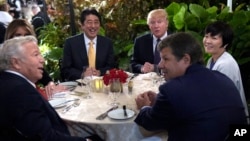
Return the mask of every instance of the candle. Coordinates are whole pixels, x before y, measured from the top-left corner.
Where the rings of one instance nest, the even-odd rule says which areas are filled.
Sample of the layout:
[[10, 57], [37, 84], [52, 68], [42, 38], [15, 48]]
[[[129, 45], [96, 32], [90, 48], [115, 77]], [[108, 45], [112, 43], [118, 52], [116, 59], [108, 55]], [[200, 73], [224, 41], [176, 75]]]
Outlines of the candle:
[[94, 83], [95, 85], [95, 91], [98, 92], [102, 92], [103, 88], [103, 80], [101, 79], [95, 79]]
[[100, 86], [100, 82], [99, 79], [96, 79], [95, 82], [95, 86], [96, 90], [99, 90]]

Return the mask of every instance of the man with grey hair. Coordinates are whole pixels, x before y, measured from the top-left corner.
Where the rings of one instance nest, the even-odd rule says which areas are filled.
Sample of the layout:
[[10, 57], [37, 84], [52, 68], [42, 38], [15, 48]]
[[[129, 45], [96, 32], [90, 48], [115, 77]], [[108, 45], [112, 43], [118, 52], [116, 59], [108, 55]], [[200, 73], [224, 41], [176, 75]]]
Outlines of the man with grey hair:
[[32, 36], [24, 36], [22, 37], [18, 37], [5, 41], [5, 42], [0, 50], [0, 87], [1, 91], [0, 98], [0, 109], [1, 113], [0, 122], [0, 140], [8, 141], [12, 140], [19, 141], [25, 141], [29, 140], [36, 141], [40, 140], [47, 141], [85, 141], [89, 139], [81, 137], [76, 137], [70, 136], [68, 129], [63, 120], [59, 117], [57, 113], [45, 99], [38, 92], [35, 87], [35, 82], [41, 78], [42, 76], [44, 61], [44, 59], [41, 54], [38, 47], [36, 38]]

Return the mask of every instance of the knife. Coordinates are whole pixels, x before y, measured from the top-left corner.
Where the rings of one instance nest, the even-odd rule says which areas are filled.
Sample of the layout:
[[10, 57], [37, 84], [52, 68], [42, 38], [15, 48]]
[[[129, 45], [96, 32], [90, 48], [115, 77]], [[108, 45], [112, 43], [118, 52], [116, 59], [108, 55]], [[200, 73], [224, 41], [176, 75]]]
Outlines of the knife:
[[102, 120], [106, 118], [109, 112], [118, 108], [118, 106], [115, 106], [111, 108], [104, 113], [103, 113], [95, 118], [98, 120]]
[[124, 116], [127, 117], [128, 116], [127, 113], [126, 109], [126, 105], [123, 105]]

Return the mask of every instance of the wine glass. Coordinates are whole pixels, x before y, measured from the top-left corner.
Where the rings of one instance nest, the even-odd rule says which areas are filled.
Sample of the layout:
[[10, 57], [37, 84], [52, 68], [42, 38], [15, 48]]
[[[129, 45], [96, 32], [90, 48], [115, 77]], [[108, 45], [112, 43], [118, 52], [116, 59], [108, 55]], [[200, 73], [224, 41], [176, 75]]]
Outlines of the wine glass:
[[111, 100], [112, 100], [110, 104], [113, 106], [115, 106], [119, 105], [119, 102], [118, 104], [117, 99], [121, 91], [121, 81], [120, 83], [119, 79], [111, 79], [110, 82], [110, 94]]
[[[82, 88], [84, 83], [85, 83], [88, 90], [88, 95], [84, 98], [91, 99], [92, 98], [91, 93], [91, 83], [93, 80], [92, 74], [89, 76], [85, 76], [83, 72], [81, 79], [82, 86], [81, 84]], [[84, 73], [86, 70], [87, 70], [88, 66], [84, 66], [83, 69], [83, 71]]]

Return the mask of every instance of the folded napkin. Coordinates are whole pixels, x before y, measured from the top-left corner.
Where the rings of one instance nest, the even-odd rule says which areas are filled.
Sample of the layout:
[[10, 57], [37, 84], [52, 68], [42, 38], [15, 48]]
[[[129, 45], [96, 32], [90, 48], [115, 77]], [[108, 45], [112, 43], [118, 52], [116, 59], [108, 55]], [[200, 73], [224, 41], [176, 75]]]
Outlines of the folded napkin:
[[[95, 80], [95, 79], [102, 79], [102, 76], [92, 76], [92, 80]], [[90, 79], [91, 78], [90, 76], [86, 77], [83, 79], [83, 83], [87, 83], [85, 82], [86, 81], [86, 79]], [[74, 80], [77, 81], [77, 82], [82, 83], [82, 80], [80, 79]], [[87, 78], [85, 79], [85, 78]]]
[[148, 72], [150, 73], [142, 74], [141, 77], [143, 80], [150, 80], [159, 78], [159, 76], [154, 72]]
[[64, 98], [66, 96], [67, 92], [60, 92], [53, 94], [53, 96], [51, 97], [56, 98]]
[[71, 94], [74, 94], [79, 95], [88, 94], [88, 90], [89, 90], [87, 86], [77, 86], [74, 90], [73, 92], [75, 92]]
[[130, 72], [127, 72], [126, 70], [126, 72], [128, 76], [128, 77], [132, 77], [134, 74]]

